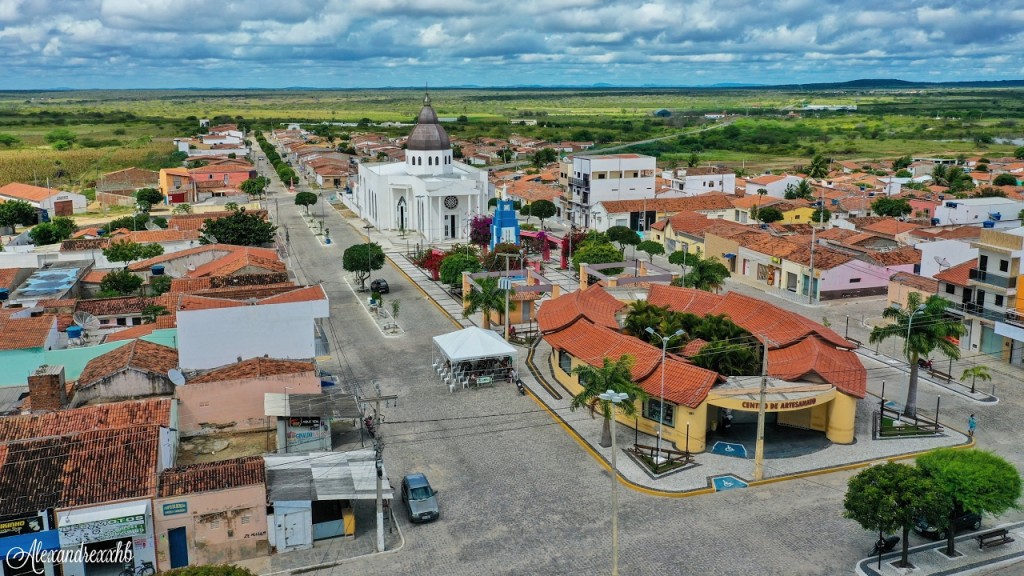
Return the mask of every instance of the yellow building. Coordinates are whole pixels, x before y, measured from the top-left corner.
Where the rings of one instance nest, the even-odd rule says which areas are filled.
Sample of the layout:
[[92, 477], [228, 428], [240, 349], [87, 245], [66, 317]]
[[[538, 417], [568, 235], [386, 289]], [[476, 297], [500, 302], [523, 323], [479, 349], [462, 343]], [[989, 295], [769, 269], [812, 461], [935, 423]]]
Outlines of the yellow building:
[[[597, 285], [547, 301], [538, 314], [539, 329], [552, 350], [549, 360], [552, 373], [571, 395], [583, 390], [573, 369], [582, 364], [601, 366], [605, 358], [633, 357], [632, 377], [650, 395], [646, 401], [636, 403], [637, 418], [616, 417], [623, 423], [652, 436], [658, 432], [659, 416], [664, 408], [663, 438], [677, 450], [704, 451], [720, 422], [735, 415], [748, 417], [759, 410], [759, 377], [725, 377], [690, 363], [686, 357], [696, 355], [707, 342], [692, 340], [679, 354], [669, 354], [662, 368], [661, 349], [620, 332], [620, 320], [638, 289], [635, 285], [618, 290]], [[776, 425], [824, 432], [829, 441], [841, 444], [853, 443], [857, 400], [866, 396], [866, 371], [853, 350], [856, 346], [828, 328], [770, 304], [733, 292], [723, 295], [656, 284], [651, 286], [645, 300], [651, 304], [698, 315], [727, 314], [731, 320], [768, 345], [768, 367], [769, 381], [765, 410]], [[664, 370], [664, 398], [660, 393]]]

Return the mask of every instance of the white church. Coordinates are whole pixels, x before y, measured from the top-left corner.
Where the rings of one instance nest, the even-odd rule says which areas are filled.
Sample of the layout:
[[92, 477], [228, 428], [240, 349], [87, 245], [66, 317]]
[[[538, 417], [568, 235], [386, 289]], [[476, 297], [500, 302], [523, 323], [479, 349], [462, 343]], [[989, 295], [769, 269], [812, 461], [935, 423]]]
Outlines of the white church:
[[381, 230], [403, 230], [420, 233], [427, 243], [451, 241], [467, 241], [469, 237], [469, 222], [474, 215], [487, 213], [487, 202], [490, 194], [486, 172], [454, 160], [449, 137], [440, 124], [427, 94], [416, 125], [407, 141], [405, 162], [365, 163], [359, 165], [358, 178], [354, 192], [354, 207], [360, 217]]

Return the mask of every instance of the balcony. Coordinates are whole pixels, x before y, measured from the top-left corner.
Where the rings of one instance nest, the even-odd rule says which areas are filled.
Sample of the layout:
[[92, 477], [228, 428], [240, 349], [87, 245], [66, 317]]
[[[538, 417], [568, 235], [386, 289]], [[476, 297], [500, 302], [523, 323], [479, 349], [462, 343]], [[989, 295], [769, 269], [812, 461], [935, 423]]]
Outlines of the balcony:
[[1008, 310], [1005, 315], [1005, 322], [1015, 325], [1015, 326], [1024, 327], [1024, 314], [1015, 310]]
[[1002, 276], [989, 271], [982, 270], [972, 267], [969, 271], [969, 280], [974, 280], [975, 282], [1005, 289], [1015, 289], [1017, 279], [1013, 277]]
[[960, 316], [968, 315], [982, 318], [993, 321], [1005, 321], [1009, 313], [1006, 313], [985, 308], [980, 304], [970, 302], [962, 303], [951, 303], [947, 308], [947, 310]]

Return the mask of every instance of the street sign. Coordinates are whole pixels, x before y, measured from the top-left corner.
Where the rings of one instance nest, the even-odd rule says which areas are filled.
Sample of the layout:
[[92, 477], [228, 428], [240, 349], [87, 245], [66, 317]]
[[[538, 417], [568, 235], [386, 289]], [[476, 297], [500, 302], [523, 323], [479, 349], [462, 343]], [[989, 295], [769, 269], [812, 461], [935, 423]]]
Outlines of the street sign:
[[512, 280], [506, 277], [500, 277], [498, 283], [498, 288], [508, 290], [512, 289]]

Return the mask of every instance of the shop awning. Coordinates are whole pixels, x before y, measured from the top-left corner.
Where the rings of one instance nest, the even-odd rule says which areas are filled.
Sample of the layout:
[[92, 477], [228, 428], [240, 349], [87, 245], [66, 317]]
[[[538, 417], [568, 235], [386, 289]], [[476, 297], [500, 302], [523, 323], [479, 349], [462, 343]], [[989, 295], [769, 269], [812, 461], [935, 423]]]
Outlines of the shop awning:
[[120, 504], [114, 504], [74, 510], [63, 511], [58, 513], [58, 526], [67, 526], [138, 515], [146, 515], [149, 511], [149, 500], [139, 502], [128, 502]]
[[[315, 452], [300, 454], [269, 454], [264, 456], [268, 499], [272, 501], [371, 500], [376, 498], [376, 487], [377, 477], [375, 453], [371, 448], [346, 452]], [[383, 499], [393, 499], [393, 489], [389, 483], [386, 470], [382, 470]]]

